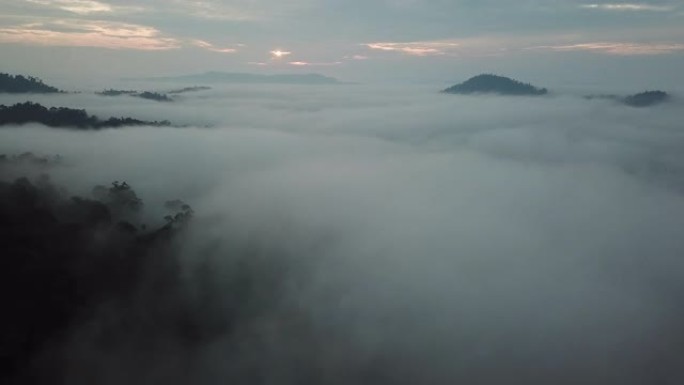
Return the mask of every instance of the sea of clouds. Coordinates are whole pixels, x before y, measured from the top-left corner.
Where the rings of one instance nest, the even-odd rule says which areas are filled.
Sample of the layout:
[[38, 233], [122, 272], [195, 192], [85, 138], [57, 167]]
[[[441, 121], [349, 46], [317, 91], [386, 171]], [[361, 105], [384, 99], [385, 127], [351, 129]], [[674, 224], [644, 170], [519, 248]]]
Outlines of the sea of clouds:
[[[197, 284], [192, 267], [209, 260], [218, 278], [214, 288], [219, 298], [230, 295], [228, 282], [238, 256], [254, 255], [286, 282], [260, 318], [245, 320], [239, 334], [222, 337], [194, 354], [193, 381], [199, 384], [239, 383], [246, 367], [262, 373], [258, 384], [301, 384], [308, 370], [322, 383], [415, 384], [677, 384], [684, 380], [684, 205], [684, 105], [681, 99], [652, 108], [632, 108], [606, 100], [586, 100], [576, 95], [557, 94], [546, 97], [446, 96], [426, 87], [349, 85], [317, 86], [230, 85], [202, 92], [181, 94], [175, 103], [161, 103], [130, 97], [104, 97], [87, 94], [30, 96], [42, 105], [84, 108], [101, 118], [127, 116], [149, 120], [168, 120], [182, 127], [139, 127], [83, 132], [31, 125], [0, 128], [0, 152], [63, 156], [63, 164], [50, 170], [52, 179], [74, 194], [87, 194], [92, 185], [126, 180], [146, 203], [151, 221], [162, 218], [164, 199], [179, 198], [193, 206], [195, 217], [181, 249], [190, 293]], [[120, 375], [127, 353], [122, 348], [114, 368], [102, 363], [101, 383], [144, 383], [151, 377]], [[177, 371], [166, 353], [154, 365], [156, 371]], [[25, 96], [0, 96], [0, 105], [28, 100]], [[295, 323], [292, 309], [307, 322]]]

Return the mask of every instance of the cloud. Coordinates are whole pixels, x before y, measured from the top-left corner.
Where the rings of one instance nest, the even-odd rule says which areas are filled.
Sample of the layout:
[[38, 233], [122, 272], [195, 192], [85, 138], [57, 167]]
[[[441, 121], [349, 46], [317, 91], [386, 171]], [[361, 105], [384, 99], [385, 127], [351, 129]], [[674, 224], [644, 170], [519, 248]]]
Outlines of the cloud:
[[284, 57], [288, 56], [292, 54], [292, 52], [291, 52], [278, 49], [270, 51], [271, 57], [274, 60], [280, 59]]
[[414, 56], [427, 56], [444, 55], [460, 45], [456, 42], [442, 41], [427, 41], [425, 42], [384, 42], [368, 43], [364, 45], [370, 49], [389, 52], [396, 52]]
[[336, 62], [317, 62], [297, 61], [292, 61], [287, 64], [294, 66], [301, 66], [299, 67], [306, 66], [334, 66], [342, 64], [343, 63], [338, 61]]
[[667, 12], [672, 11], [675, 7], [664, 5], [645, 4], [627, 3], [611, 3], [609, 4], [586, 4], [580, 5], [581, 8], [590, 9], [602, 10], [607, 11], [639, 11], [662, 12]]
[[196, 46], [207, 50], [212, 52], [223, 53], [233, 53], [237, 52], [237, 48], [225, 48], [217, 47], [214, 45], [206, 41], [195, 39], [197, 40], [192, 40], [191, 43]]
[[109, 4], [103, 2], [92, 0], [26, 0], [28, 2], [45, 6], [56, 8], [73, 13], [81, 15], [87, 15], [93, 13], [108, 13], [113, 11], [113, 7]]
[[192, 1], [188, 0], [152, 0], [145, 2], [145, 13], [164, 14], [168, 17], [173, 17], [203, 19], [209, 22], [242, 22], [262, 24], [289, 17], [295, 16], [303, 10], [308, 8], [312, 2], [308, 0], [296, 0], [285, 2], [241, 0], [222, 1], [218, 0]]
[[73, 19], [57, 19], [47, 22], [38, 22], [12, 26], [0, 29], [0, 42], [51, 46], [92, 47], [116, 49], [151, 50], [166, 50], [179, 48], [180, 44], [177, 39], [165, 37], [155, 28], [142, 25], [105, 21], [96, 21]]
[[594, 52], [613, 55], [627, 56], [640, 55], [663, 55], [684, 52], [684, 44], [671, 43], [637, 43], [615, 42], [593, 42], [589, 43], [583, 43], [564, 45], [549, 46], [529, 47], [533, 50], [548, 50], [561, 52], [576, 51], [581, 51]]
[[[0, 153], [62, 154], [65, 165], [51, 171], [52, 179], [73, 194], [87, 194], [94, 185], [125, 179], [143, 200], [152, 218], [165, 198], [181, 198], [196, 211], [191, 227], [173, 249], [182, 255], [174, 269], [183, 278], [182, 297], [198, 309], [185, 313], [179, 331], [160, 334], [154, 332], [171, 321], [143, 306], [120, 309], [106, 305], [64, 338], [64, 362], [74, 379], [83, 378], [84, 362], [99, 369], [88, 373], [94, 383], [123, 378], [131, 385], [143, 384], [160, 375], [190, 384], [243, 383], [257, 372], [264, 383], [300, 384], [315, 378], [321, 382], [414, 384], [419, 383], [497, 383], [513, 377], [531, 385], [552, 383], [562, 377], [569, 383], [644, 384], [642, 374], [658, 373], [678, 384], [681, 380], [682, 330], [681, 296], [684, 213], [684, 139], [681, 134], [682, 100], [650, 109], [634, 109], [608, 102], [561, 95], [547, 98], [466, 97], [441, 95], [434, 89], [392, 86], [238, 86], [232, 85], [185, 96], [174, 104], [80, 94], [31, 97], [44, 104], [85, 108], [98, 115], [170, 120], [190, 126], [183, 128], [140, 127], [87, 133], [32, 126], [0, 129]], [[145, 319], [134, 328], [111, 321], [126, 313]], [[167, 289], [167, 282], [151, 281], [140, 290]], [[188, 329], [203, 343], [186, 350]], [[0, 95], [0, 105], [24, 100], [24, 96]], [[107, 344], [94, 343], [91, 333], [99, 336], [106, 329]], [[158, 336], [144, 340], [144, 355], [135, 335]]]
[[521, 53], [527, 51], [548, 51], [552, 52], [585, 51], [603, 54], [627, 56], [634, 55], [662, 55], [678, 53], [684, 50], [684, 44], [664, 42], [642, 42], [608, 41], [589, 42], [583, 41], [583, 34], [573, 34], [505, 36], [501, 35], [486, 35], [468, 38], [415, 42], [390, 42], [368, 43], [362, 45], [369, 49], [381, 52], [398, 53], [410, 56], [421, 56], [426, 57], [435, 56], [470, 57], [500, 56], [512, 53]]
[[[209, 20], [224, 21], [241, 21], [258, 20], [262, 18], [261, 15], [239, 5], [231, 4], [226, 4], [222, 2], [212, 1], [176, 1], [171, 3], [169, 11], [176, 13]], [[152, 7], [149, 11], [153, 12], [155, 11]]]

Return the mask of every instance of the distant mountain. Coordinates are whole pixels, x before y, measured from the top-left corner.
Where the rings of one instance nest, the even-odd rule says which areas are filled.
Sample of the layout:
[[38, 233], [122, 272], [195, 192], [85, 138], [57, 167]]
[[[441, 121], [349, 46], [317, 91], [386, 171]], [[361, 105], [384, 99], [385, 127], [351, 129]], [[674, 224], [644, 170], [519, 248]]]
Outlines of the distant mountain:
[[42, 80], [38, 78], [30, 76], [26, 77], [22, 75], [12, 75], [4, 73], [0, 73], [0, 93], [58, 93], [63, 92], [56, 88], [45, 84], [44, 84]]
[[167, 92], [169, 94], [177, 94], [193, 92], [198, 92], [203, 91], [210, 90], [213, 88], [206, 86], [193, 86], [191, 87], [187, 87], [179, 89], [172, 90]]
[[174, 100], [167, 95], [161, 93], [146, 91], [141, 91], [143, 92], [128, 90], [120, 90], [108, 89], [104, 91], [96, 94], [103, 96], [116, 96], [127, 95], [160, 102], [171, 102]]
[[145, 99], [161, 102], [170, 102], [174, 100], [172, 99], [165, 94], [163, 94], [155, 92], [144, 91], [135, 95], [134, 96]]
[[17, 125], [29, 123], [39, 123], [51, 127], [60, 127], [84, 129], [91, 129], [112, 128], [126, 126], [139, 126], [143, 125], [160, 126], [168, 126], [171, 124], [167, 121], [146, 121], [130, 118], [111, 118], [103, 120], [95, 116], [90, 115], [84, 110], [74, 109], [61, 107], [57, 108], [48, 108], [36, 103], [28, 102], [15, 104], [11, 106], [0, 105], [0, 126], [7, 125]]
[[666, 92], [657, 90], [655, 91], [648, 91], [626, 96], [622, 96], [613, 94], [593, 95], [585, 96], [585, 99], [606, 99], [613, 100], [622, 104], [633, 107], [646, 107], [664, 103], [671, 99], [671, 96]]
[[200, 74], [187, 75], [172, 77], [159, 77], [131, 79], [124, 80], [171, 82], [185, 82], [201, 84], [226, 83], [268, 84], [337, 84], [341, 83], [337, 79], [317, 74], [291, 74], [265, 75], [245, 73], [211, 72]]
[[135, 95], [139, 92], [138, 91], [128, 90], [123, 90], [107, 89], [107, 90], [100, 92], [96, 93], [99, 95], [104, 96], [114, 96], [131, 95], [131, 96]]
[[635, 107], [646, 107], [665, 102], [670, 99], [670, 95], [666, 92], [657, 90], [658, 91], [647, 91], [628, 96], [622, 99], [622, 102], [627, 105]]
[[489, 74], [483, 74], [471, 78], [461, 84], [455, 85], [444, 90], [441, 92], [452, 94], [463, 94], [486, 93], [491, 93], [503, 95], [544, 95], [548, 93], [547, 88], [538, 88], [526, 83], [523, 83], [507, 77], [500, 76]]

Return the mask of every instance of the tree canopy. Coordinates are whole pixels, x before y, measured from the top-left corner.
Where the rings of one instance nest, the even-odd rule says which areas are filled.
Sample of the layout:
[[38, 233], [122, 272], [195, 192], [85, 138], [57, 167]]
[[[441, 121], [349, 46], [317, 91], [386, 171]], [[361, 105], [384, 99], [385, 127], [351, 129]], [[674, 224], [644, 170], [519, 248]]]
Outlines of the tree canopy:
[[63, 92], [54, 87], [46, 85], [41, 79], [35, 77], [19, 75], [12, 75], [4, 73], [0, 73], [0, 93], [56, 93]]
[[[180, 296], [180, 278], [172, 247], [175, 236], [189, 222], [192, 210], [188, 207], [172, 212], [172, 216], [182, 215], [183, 220], [165, 224], [158, 228], [146, 230], [138, 223], [127, 220], [129, 212], [142, 209], [142, 202], [126, 182], [96, 187], [94, 197], [70, 197], [65, 189], [57, 187], [45, 175], [34, 181], [21, 177], [11, 182], [0, 181], [0, 247], [0, 301], [3, 315], [0, 320], [0, 383], [35, 383], [57, 383], [49, 374], [34, 373], [30, 366], [41, 352], [67, 337], [66, 331], [93, 316], [98, 306], [108, 303], [121, 303], [124, 309], [141, 300], [155, 320], [154, 329], [147, 328], [136, 337], [142, 342], [153, 333], [170, 334], [190, 344], [197, 341], [199, 334], [194, 329], [191, 313], [195, 309]], [[152, 282], [158, 286], [141, 298], [139, 292], [144, 274], [145, 283]], [[122, 312], [121, 322], [136, 324], [136, 319]], [[174, 306], [165, 306], [164, 301], [172, 297], [180, 301]], [[101, 339], [112, 338], [105, 333]]]
[[122, 90], [108, 89], [96, 94], [103, 96], [120, 96], [124, 95], [137, 97], [145, 99], [157, 101], [162, 102], [171, 102], [174, 100], [168, 96], [168, 95], [156, 92], [146, 91]]
[[663, 91], [656, 90], [658, 91], [647, 91], [639, 93], [625, 97], [622, 101], [627, 105], [635, 107], [645, 107], [661, 103], [666, 101], [670, 98], [669, 94]]
[[506, 77], [489, 74], [483, 74], [471, 78], [466, 81], [443, 90], [444, 93], [457, 94], [492, 93], [504, 95], [544, 95], [548, 93], [547, 88], [538, 88], [527, 83], [523, 83], [513, 79]]
[[90, 115], [84, 109], [76, 109], [61, 107], [53, 107], [47, 108], [37, 103], [29, 102], [25, 102], [10, 106], [0, 105], [0, 126], [7, 125], [17, 125], [29, 123], [39, 123], [51, 127], [65, 127], [83, 129], [92, 129], [113, 128], [125, 126], [139, 126], [143, 125], [162, 126], [167, 126], [171, 124], [167, 121], [145, 121], [127, 117], [116, 118], [112, 117], [105, 120], [100, 119], [96, 116]]

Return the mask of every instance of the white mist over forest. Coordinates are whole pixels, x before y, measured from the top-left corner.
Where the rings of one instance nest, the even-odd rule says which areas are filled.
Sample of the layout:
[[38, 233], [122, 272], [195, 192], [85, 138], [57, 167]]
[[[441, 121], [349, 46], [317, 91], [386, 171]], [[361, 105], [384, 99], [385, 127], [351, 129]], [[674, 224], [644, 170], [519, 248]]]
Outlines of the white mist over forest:
[[[156, 341], [147, 352], [134, 351], [126, 329], [115, 329], [118, 341], [106, 352], [90, 344], [88, 335], [108, 318], [98, 314], [65, 340], [71, 384], [231, 383], [278, 384], [680, 384], [684, 341], [682, 300], [684, 261], [684, 140], [681, 99], [649, 108], [633, 108], [608, 100], [585, 100], [580, 91], [539, 97], [461, 96], [440, 94], [434, 88], [419, 86], [326, 85], [322, 86], [230, 85], [182, 95], [171, 104], [126, 97], [102, 97], [87, 93], [31, 96], [31, 100], [46, 106], [84, 108], [93, 115], [172, 121], [177, 127], [134, 127], [88, 131], [49, 128], [35, 124], [0, 129], [0, 154], [60, 155], [62, 162], [49, 170], [51, 180], [74, 195], [87, 195], [93, 185], [125, 180], [145, 202], [148, 226], [162, 220], [164, 199], [178, 198], [192, 206], [195, 215], [176, 246], [182, 278], [181, 294], [193, 299], [208, 284], [214, 306], [201, 314], [229, 311], [221, 307], [235, 294], [234, 273], [242, 258], [255, 260], [256, 303], [260, 310], [236, 321], [236, 326], [189, 351], [172, 338]], [[0, 95], [0, 105], [27, 101], [25, 95]], [[83, 377], [79, 365], [96, 368]], [[275, 278], [279, 289], [269, 290]], [[39, 175], [29, 167], [21, 171]]]

